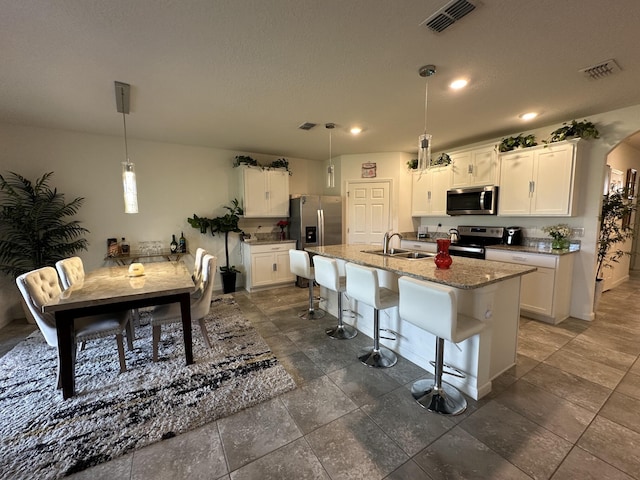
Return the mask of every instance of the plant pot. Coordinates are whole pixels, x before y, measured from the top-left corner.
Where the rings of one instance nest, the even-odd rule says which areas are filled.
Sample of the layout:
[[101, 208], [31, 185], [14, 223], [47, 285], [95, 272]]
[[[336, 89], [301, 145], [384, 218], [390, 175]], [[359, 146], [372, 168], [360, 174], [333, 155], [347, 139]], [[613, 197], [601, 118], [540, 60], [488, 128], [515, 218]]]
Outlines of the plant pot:
[[602, 278], [597, 278], [596, 281], [595, 285], [594, 300], [594, 305], [593, 309], [595, 313], [596, 312], [602, 295], [603, 294], [604, 282]]
[[230, 293], [235, 292], [236, 276], [237, 272], [221, 272], [222, 281], [223, 285], [223, 293]]

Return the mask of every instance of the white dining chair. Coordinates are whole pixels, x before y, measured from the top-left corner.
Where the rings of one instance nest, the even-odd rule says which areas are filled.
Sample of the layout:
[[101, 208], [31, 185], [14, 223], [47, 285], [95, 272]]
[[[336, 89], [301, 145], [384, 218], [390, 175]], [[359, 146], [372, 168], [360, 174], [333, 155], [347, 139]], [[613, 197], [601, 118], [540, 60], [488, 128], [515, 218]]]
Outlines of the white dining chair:
[[202, 271], [203, 264], [202, 263], [204, 257], [208, 252], [204, 248], [198, 247], [195, 254], [194, 261], [194, 269], [192, 277], [194, 282], [196, 285], [201, 281]]
[[67, 289], [72, 285], [84, 281], [85, 275], [84, 267], [81, 258], [76, 256], [57, 261], [55, 266], [61, 281], [63, 289]]
[[[217, 260], [215, 256], [207, 254], [203, 258], [203, 264], [201, 286], [202, 294], [196, 297], [192, 295], [191, 302], [191, 319], [198, 322], [207, 348], [211, 348], [211, 345], [206, 328], [205, 321], [205, 317], [209, 312], [212, 299]], [[182, 320], [180, 305], [176, 303], [156, 306], [153, 310], [151, 320], [153, 340], [153, 361], [158, 361], [158, 347], [161, 336], [161, 325], [165, 324], [181, 322]]]
[[[67, 289], [74, 285], [83, 283], [85, 276], [85, 272], [83, 262], [81, 258], [76, 256], [60, 260], [56, 262], [55, 266], [61, 281], [63, 289]], [[127, 346], [129, 351], [133, 351], [133, 341], [135, 336], [132, 318], [128, 316], [129, 320], [127, 326]], [[139, 314], [138, 309], [133, 309], [132, 313], [135, 318], [139, 320]], [[85, 350], [86, 344], [83, 340], [81, 343], [81, 350]]]
[[[17, 285], [30, 312], [33, 316], [48, 345], [58, 348], [58, 342], [55, 318], [52, 314], [42, 312], [42, 306], [60, 295], [61, 290], [57, 273], [53, 267], [43, 267], [18, 276], [16, 280]], [[124, 353], [123, 336], [129, 317], [128, 313], [121, 314], [108, 314], [76, 318], [74, 322], [75, 342], [82, 342], [114, 335], [116, 339], [120, 365], [120, 373], [126, 371], [126, 366]], [[57, 388], [60, 388], [60, 369], [58, 364]]]

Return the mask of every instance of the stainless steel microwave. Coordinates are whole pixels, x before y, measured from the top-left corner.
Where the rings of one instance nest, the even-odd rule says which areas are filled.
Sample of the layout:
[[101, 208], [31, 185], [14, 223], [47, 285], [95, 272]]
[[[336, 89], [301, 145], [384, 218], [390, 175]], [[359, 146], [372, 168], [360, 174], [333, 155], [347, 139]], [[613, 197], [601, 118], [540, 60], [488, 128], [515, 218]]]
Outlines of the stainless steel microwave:
[[483, 187], [476, 187], [453, 189], [447, 191], [447, 215], [497, 215], [498, 186], [485, 186]]

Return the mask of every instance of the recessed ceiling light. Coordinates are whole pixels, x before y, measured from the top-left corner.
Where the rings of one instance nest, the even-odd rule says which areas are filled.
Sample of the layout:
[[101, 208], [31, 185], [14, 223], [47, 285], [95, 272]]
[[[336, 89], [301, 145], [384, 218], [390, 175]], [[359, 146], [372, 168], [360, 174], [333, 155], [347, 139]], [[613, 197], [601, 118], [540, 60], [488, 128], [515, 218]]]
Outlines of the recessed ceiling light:
[[538, 115], [538, 113], [534, 112], [530, 112], [526, 113], [519, 115], [519, 118], [526, 121], [531, 120], [537, 117]]
[[450, 84], [450, 88], [454, 89], [455, 90], [461, 89], [467, 86], [468, 82], [466, 79], [459, 79], [454, 81]]
[[350, 129], [350, 133], [354, 135], [357, 135], [361, 133], [362, 132], [362, 128], [358, 127], [353, 127]]

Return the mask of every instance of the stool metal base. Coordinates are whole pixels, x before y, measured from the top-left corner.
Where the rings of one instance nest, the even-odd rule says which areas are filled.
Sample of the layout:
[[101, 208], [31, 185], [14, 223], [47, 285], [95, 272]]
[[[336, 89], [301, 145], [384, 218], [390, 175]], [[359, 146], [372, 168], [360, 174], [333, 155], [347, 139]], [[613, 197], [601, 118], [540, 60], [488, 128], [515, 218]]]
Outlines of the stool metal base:
[[387, 368], [391, 367], [397, 363], [397, 355], [392, 351], [384, 347], [382, 347], [378, 350], [370, 348], [363, 351], [358, 357], [361, 362], [369, 367], [378, 368]]
[[430, 411], [445, 415], [455, 416], [464, 412], [467, 407], [467, 401], [458, 389], [448, 384], [443, 383], [438, 389], [433, 380], [419, 380], [412, 385], [411, 392], [414, 398], [418, 404]]
[[353, 327], [348, 325], [342, 324], [343, 325], [338, 325], [334, 327], [326, 329], [325, 332], [329, 337], [336, 339], [352, 339], [357, 335], [358, 331]]
[[311, 320], [320, 319], [324, 317], [326, 313], [322, 310], [315, 310], [317, 309], [311, 310], [305, 309], [298, 314], [299, 318], [303, 319], [304, 320]]

